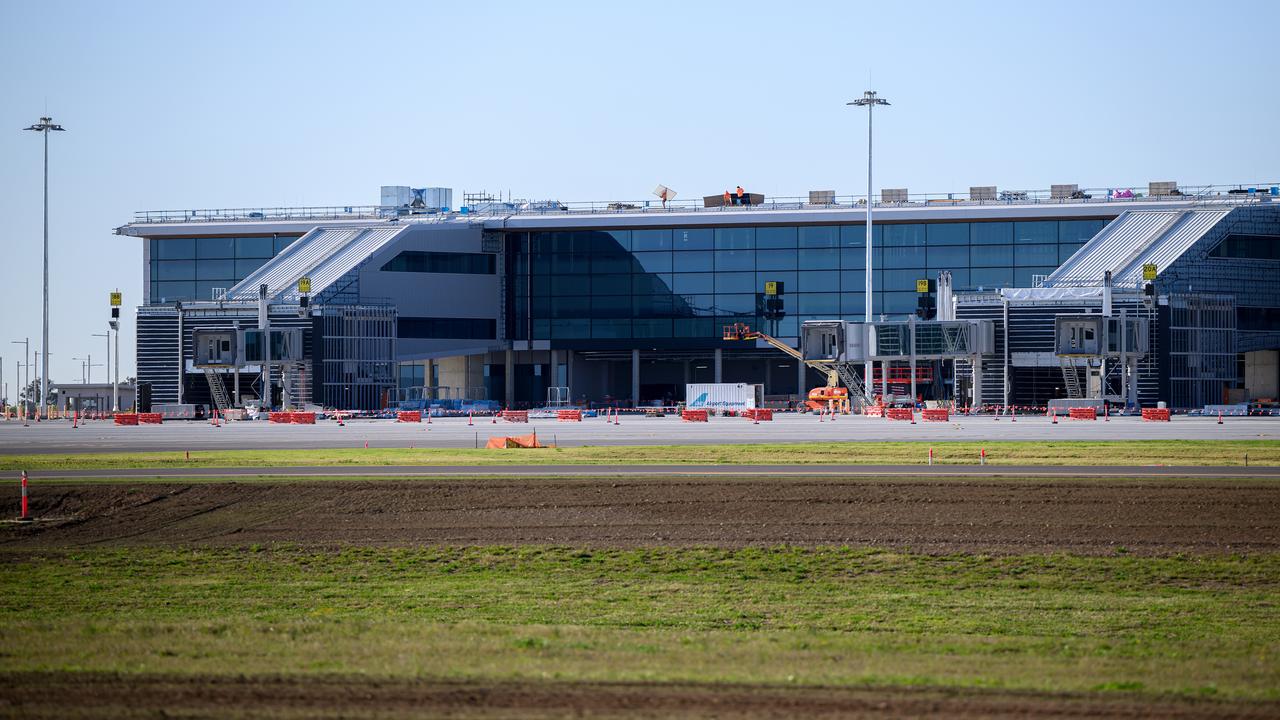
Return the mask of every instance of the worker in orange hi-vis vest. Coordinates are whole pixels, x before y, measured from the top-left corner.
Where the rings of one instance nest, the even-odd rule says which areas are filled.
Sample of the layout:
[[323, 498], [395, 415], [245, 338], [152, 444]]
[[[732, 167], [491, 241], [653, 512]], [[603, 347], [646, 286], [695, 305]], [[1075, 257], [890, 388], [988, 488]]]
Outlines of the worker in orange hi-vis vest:
[[744, 190], [741, 185], [737, 185], [736, 192], [737, 204], [742, 205], [746, 204], [744, 196]]
[[729, 191], [725, 189], [723, 196], [723, 205], [727, 206], [731, 204], [731, 196]]

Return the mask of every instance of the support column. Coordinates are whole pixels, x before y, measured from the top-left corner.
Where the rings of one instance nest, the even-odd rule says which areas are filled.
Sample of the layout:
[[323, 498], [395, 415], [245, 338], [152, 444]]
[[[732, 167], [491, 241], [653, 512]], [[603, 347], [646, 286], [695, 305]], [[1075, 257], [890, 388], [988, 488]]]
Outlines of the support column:
[[714, 383], [723, 383], [723, 359], [722, 348], [714, 348]]
[[981, 355], [974, 355], [972, 362], [973, 381], [971, 385], [971, 390], [972, 396], [970, 404], [971, 408], [980, 407], [982, 400], [982, 359]]
[[909, 317], [910, 351], [910, 371], [911, 375], [910, 384], [911, 401], [913, 405], [916, 401], [917, 395], [916, 370], [917, 366], [916, 353], [916, 337], [915, 316]]
[[888, 400], [888, 378], [890, 367], [890, 360], [881, 360], [881, 396], [882, 404], [887, 404]]
[[640, 352], [638, 348], [631, 351], [631, 397], [632, 405], [638, 407], [640, 403]]
[[764, 361], [764, 393], [769, 395], [772, 388], [771, 374], [772, 362], [767, 357]]
[[549, 350], [549, 371], [550, 375], [548, 379], [548, 387], [554, 387], [559, 386], [559, 375], [558, 370], [559, 354], [557, 350]]
[[807, 399], [807, 392], [805, 389], [806, 381], [806, 365], [801, 361], [797, 361], [797, 395], [802, 405]]
[[504, 360], [504, 406], [508, 408], [513, 407], [515, 403], [515, 355], [513, 349], [506, 349]]

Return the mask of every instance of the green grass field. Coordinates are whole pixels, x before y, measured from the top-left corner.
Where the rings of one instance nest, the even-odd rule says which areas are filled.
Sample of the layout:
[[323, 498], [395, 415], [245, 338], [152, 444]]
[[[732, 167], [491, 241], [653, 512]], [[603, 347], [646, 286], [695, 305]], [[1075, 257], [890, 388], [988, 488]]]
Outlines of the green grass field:
[[0, 672], [44, 670], [182, 674], [326, 674], [483, 679], [641, 680], [992, 688], [1275, 700], [1280, 693], [1280, 556], [1135, 558], [928, 556], [834, 548], [587, 550], [563, 548], [355, 549], [328, 553], [276, 547], [229, 550], [120, 549], [38, 553], [0, 552]]
[[500, 466], [518, 464], [772, 464], [791, 465], [852, 463], [926, 465], [928, 448], [933, 447], [936, 464], [975, 464], [980, 451], [985, 448], [989, 465], [1245, 465], [1280, 465], [1280, 441], [1251, 440], [1247, 441], [1180, 441], [1048, 442], [1018, 441], [981, 443], [943, 442], [930, 445], [916, 442], [867, 442], [723, 445], [578, 447], [529, 450], [414, 449], [342, 449], [197, 451], [187, 458], [184, 452], [157, 452], [12, 455], [0, 456], [0, 472], [72, 469], [154, 468], [181, 467], [443, 465]]

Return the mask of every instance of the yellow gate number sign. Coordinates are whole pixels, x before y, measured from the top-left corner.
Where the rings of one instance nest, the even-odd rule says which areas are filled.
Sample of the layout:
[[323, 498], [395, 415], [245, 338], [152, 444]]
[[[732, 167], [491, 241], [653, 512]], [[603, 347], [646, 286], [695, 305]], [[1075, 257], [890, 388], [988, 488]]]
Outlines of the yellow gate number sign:
[[764, 285], [764, 294], [769, 296], [773, 296], [778, 294], [777, 287], [778, 283], [775, 281], [766, 281]]
[[916, 293], [929, 293], [929, 280], [925, 279], [917, 279], [916, 282]]
[[298, 292], [301, 293], [306, 294], [311, 292], [311, 282], [309, 277], [303, 276], [298, 281]]
[[1153, 263], [1147, 263], [1143, 265], [1143, 281], [1151, 281], [1156, 279], [1157, 273], [1157, 266]]
[[113, 307], [118, 307], [122, 305], [122, 292], [110, 292], [110, 305]]

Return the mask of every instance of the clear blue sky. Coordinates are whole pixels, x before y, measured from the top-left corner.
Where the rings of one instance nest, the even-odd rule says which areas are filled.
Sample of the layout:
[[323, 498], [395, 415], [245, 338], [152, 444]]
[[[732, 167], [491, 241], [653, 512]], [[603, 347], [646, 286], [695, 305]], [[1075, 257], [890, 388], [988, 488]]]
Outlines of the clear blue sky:
[[[1280, 24], [1280, 4], [1145, 3], [832, 3], [618, 3], [28, 2], [0, 0], [0, 236], [4, 267], [0, 343], [9, 385], [20, 349], [8, 340], [40, 336], [40, 138], [20, 131], [46, 112], [69, 130], [51, 138], [53, 380], [78, 380], [82, 355], [102, 355], [108, 291], [118, 285], [130, 305], [141, 299], [141, 241], [111, 235], [135, 210], [376, 203], [381, 184], [434, 185], [564, 200], [643, 199], [660, 182], [689, 198], [736, 185], [771, 195], [800, 195], [811, 189], [865, 192], [865, 114], [843, 106], [872, 82], [894, 105], [876, 116], [877, 187], [908, 187], [913, 192], [963, 191], [973, 183], [1039, 189], [1060, 181], [1088, 186], [1140, 185], [1159, 178], [1194, 184], [1280, 180], [1280, 101], [1275, 33]], [[126, 374], [133, 374], [133, 321], [128, 319], [120, 348]]]

